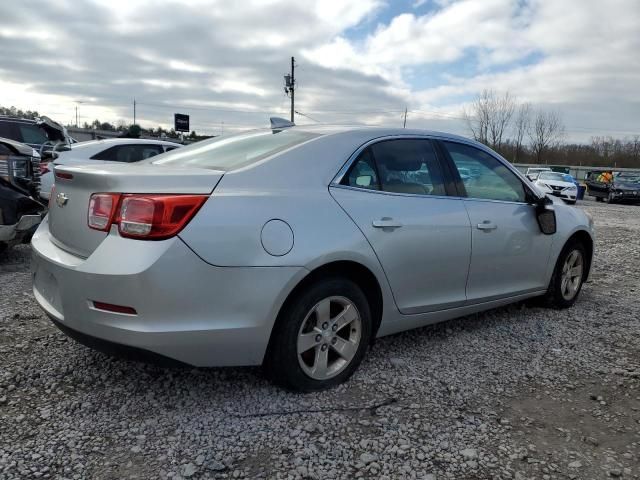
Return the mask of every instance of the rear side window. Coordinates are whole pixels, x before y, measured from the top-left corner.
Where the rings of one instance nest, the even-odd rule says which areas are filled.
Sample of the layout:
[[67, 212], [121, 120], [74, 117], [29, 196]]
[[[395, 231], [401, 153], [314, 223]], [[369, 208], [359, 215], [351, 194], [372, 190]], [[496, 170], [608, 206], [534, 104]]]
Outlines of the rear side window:
[[187, 166], [226, 171], [246, 166], [285, 150], [303, 143], [320, 135], [312, 133], [289, 129], [281, 131], [261, 130], [227, 137], [223, 136], [208, 140], [195, 143], [191, 145], [177, 149], [164, 155], [162, 159], [152, 160], [151, 163], [160, 165]]
[[14, 140], [18, 140], [15, 136], [11, 123], [7, 122], [0, 121], [0, 137], [2, 137]]
[[[499, 161], [484, 151], [468, 145], [451, 142], [443, 142], [453, 161], [462, 179], [469, 198], [486, 199], [517, 202], [526, 202], [526, 192], [523, 184], [518, 177]], [[469, 173], [464, 175], [463, 172]]]
[[44, 130], [35, 125], [27, 124], [19, 124], [17, 126], [23, 143], [38, 144], [43, 144], [49, 140]]
[[92, 159], [108, 161], [113, 161], [125, 163], [129, 163], [138, 162], [142, 160], [147, 159], [159, 154], [163, 153], [163, 148], [159, 145], [117, 145], [98, 153], [91, 157]]
[[350, 169], [348, 174], [343, 179], [342, 184], [354, 187], [368, 189], [379, 190], [381, 189], [373, 157], [370, 148], [366, 148], [358, 157]]
[[371, 189], [376, 189], [389, 192], [422, 195], [446, 195], [441, 168], [437, 158], [431, 141], [419, 139], [398, 139], [382, 141], [371, 146], [364, 150], [352, 166], [342, 183], [350, 186]]

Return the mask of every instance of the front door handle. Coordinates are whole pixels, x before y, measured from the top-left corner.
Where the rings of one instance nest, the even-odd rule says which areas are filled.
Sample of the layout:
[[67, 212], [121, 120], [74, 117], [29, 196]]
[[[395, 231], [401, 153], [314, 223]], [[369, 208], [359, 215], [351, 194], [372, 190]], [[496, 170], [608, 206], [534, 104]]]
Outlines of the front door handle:
[[398, 228], [402, 227], [402, 223], [399, 222], [389, 217], [384, 217], [379, 220], [374, 220], [371, 225], [375, 228]]
[[497, 225], [490, 221], [486, 220], [476, 226], [480, 230], [489, 231], [497, 229]]

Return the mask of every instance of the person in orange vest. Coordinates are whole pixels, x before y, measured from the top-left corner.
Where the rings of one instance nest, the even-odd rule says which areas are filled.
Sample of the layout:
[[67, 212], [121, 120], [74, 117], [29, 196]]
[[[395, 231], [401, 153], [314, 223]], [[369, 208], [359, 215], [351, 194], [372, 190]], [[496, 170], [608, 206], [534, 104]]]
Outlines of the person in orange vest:
[[602, 173], [601, 173], [598, 179], [600, 182], [607, 183], [611, 183], [613, 176], [611, 172], [607, 171], [606, 171]]

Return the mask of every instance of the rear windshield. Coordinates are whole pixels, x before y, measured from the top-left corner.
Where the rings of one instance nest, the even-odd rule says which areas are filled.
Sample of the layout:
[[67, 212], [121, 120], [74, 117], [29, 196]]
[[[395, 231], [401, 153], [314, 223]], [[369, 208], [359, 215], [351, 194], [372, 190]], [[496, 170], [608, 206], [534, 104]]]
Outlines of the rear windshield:
[[289, 129], [280, 131], [265, 130], [253, 131], [231, 136], [224, 136], [199, 142], [170, 152], [148, 162], [153, 164], [204, 168], [225, 171], [239, 168], [250, 164], [319, 136], [318, 134], [293, 130]]

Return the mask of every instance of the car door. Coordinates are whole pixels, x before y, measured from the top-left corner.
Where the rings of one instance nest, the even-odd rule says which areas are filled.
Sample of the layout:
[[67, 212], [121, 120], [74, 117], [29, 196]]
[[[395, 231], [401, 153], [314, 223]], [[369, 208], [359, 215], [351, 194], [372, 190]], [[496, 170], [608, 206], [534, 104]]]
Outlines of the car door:
[[471, 251], [470, 223], [462, 200], [447, 195], [448, 189], [454, 188], [451, 182], [447, 184], [442, 166], [429, 139], [400, 138], [379, 141], [368, 146], [361, 151], [339, 183], [330, 188], [331, 194], [358, 226], [373, 248], [387, 277], [397, 305], [402, 313], [411, 314], [455, 307], [466, 303], [465, 290]]
[[587, 178], [585, 183], [587, 184], [588, 188], [588, 193], [593, 196], [597, 196], [603, 194], [602, 189], [600, 183], [602, 183], [598, 181], [599, 174], [590, 172]]
[[458, 183], [471, 223], [472, 253], [466, 290], [466, 295], [470, 304], [547, 289], [546, 273], [553, 235], [543, 235], [538, 225], [535, 208], [531, 201], [533, 197], [523, 181], [501, 161], [483, 150], [466, 144], [443, 140], [442, 145], [455, 169], [468, 168], [478, 172], [472, 182]]

